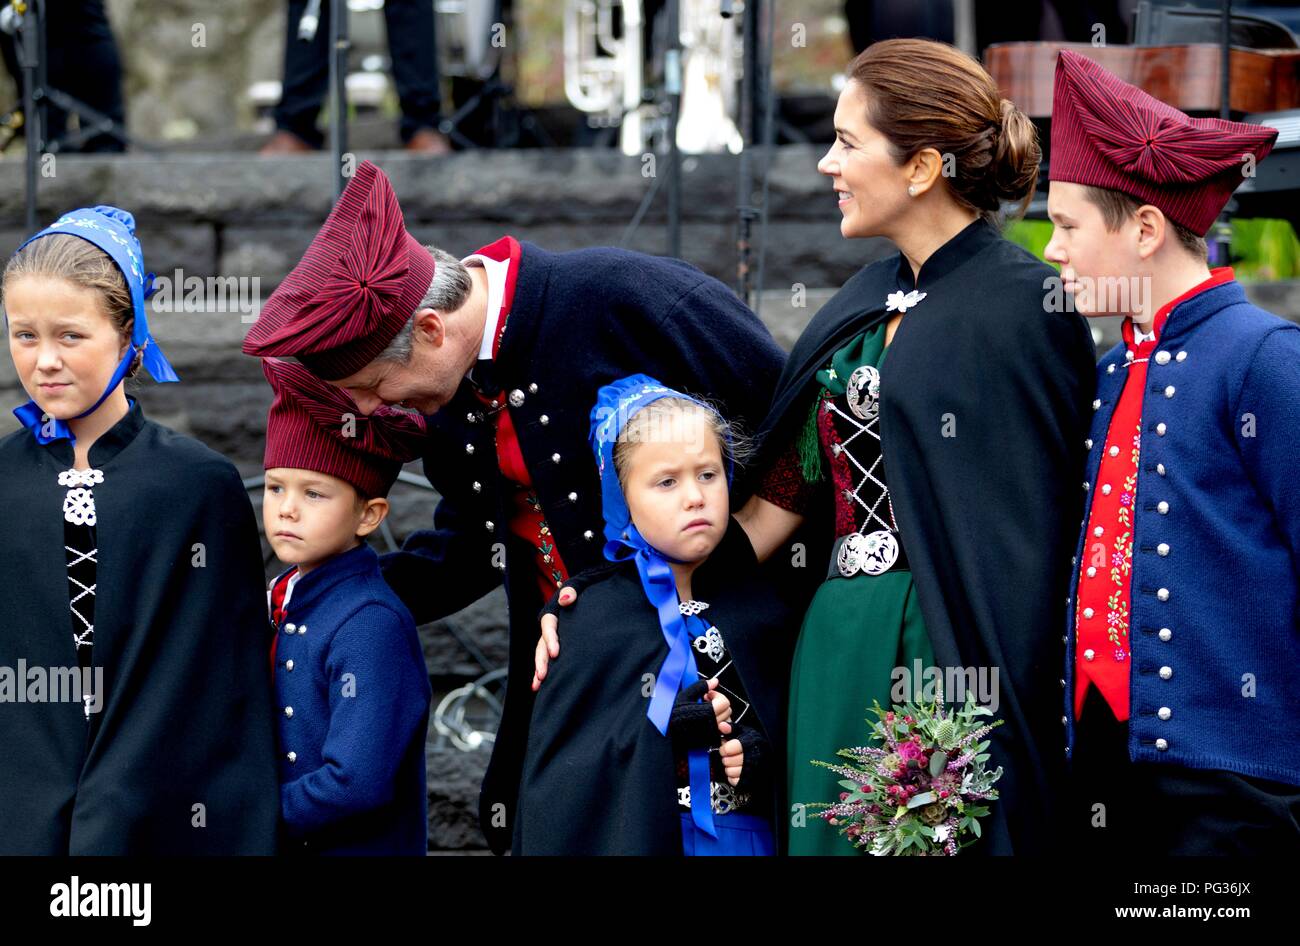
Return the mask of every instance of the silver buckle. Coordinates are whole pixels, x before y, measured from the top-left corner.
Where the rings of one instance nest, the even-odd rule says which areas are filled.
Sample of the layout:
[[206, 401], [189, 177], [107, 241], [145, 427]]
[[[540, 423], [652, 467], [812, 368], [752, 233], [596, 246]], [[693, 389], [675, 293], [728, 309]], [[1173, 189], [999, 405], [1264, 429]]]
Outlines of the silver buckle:
[[837, 566], [842, 577], [851, 577], [861, 572], [871, 575], [885, 574], [898, 560], [900, 552], [899, 543], [893, 534], [885, 530], [879, 530], [869, 534], [853, 533], [844, 538], [837, 557]]
[[[728, 783], [710, 782], [710, 801], [713, 814], [724, 815], [748, 804], [751, 798], [750, 794], [738, 792]], [[691, 808], [691, 791], [690, 786], [684, 786], [677, 789], [679, 805], [688, 809]]]

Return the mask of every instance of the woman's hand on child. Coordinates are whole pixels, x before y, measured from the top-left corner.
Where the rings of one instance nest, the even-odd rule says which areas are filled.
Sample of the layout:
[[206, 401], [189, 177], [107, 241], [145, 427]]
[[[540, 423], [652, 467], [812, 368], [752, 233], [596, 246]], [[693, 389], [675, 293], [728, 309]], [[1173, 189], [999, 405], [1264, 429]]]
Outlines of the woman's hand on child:
[[734, 787], [740, 780], [743, 768], [744, 757], [742, 742], [738, 739], [731, 739], [723, 742], [720, 748], [721, 759], [728, 782]]

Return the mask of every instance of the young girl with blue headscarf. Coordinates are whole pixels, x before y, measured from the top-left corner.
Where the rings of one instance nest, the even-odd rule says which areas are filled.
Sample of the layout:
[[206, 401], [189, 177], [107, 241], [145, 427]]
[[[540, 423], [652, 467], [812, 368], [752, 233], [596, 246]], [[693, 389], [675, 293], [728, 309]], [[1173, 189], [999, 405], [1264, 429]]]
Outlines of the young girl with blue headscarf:
[[735, 449], [727, 422], [710, 407], [642, 374], [602, 387], [593, 411], [590, 440], [601, 478], [608, 565], [560, 617], [566, 648], [536, 696], [521, 782], [513, 849], [516, 854], [774, 855], [773, 834], [780, 752], [770, 735], [783, 731], [779, 634], [762, 624], [764, 592], [758, 585], [752, 547], [729, 515], [729, 489]]
[[270, 630], [264, 609], [261, 551], [251, 506], [234, 465], [201, 444], [147, 419], [124, 385], [143, 366], [159, 383], [179, 380], [149, 332], [145, 303], [152, 286], [129, 212], [103, 205], [71, 211], [20, 246], [4, 270], [3, 289], [8, 343], [18, 378], [31, 399], [14, 411], [22, 427], [0, 441], [0, 581], [5, 619], [0, 624], [0, 757], [22, 762], [0, 766], [0, 854], [76, 855], [273, 853], [278, 801], [271, 694], [264, 659]]

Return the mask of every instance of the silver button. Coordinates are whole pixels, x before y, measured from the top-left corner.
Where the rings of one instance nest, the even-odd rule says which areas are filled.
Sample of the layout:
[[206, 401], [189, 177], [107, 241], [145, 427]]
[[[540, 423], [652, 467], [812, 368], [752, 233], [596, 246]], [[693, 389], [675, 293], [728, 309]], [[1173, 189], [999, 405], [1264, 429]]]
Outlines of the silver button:
[[290, 672], [292, 672], [294, 668], [294, 662], [291, 658], [285, 661], [285, 669]]
[[472, 455], [475, 450], [473, 444], [466, 443], [465, 450], [468, 455]]
[[1095, 656], [1095, 651], [1092, 649], [1086, 649], [1084, 652], [1084, 656], [1085, 660], [1090, 661], [1094, 660]]
[[1178, 362], [1182, 362], [1186, 360], [1187, 356], [1186, 351], [1181, 351], [1177, 353], [1176, 359]]
[[482, 488], [481, 482], [477, 481], [472, 483], [472, 488], [474, 492], [481, 492]]
[[284, 632], [291, 635], [296, 633], [296, 624], [291, 622], [284, 625]]
[[1171, 358], [1169, 351], [1158, 351], [1155, 356], [1155, 360], [1158, 364], [1163, 365], [1168, 364]]
[[476, 415], [472, 412], [468, 412], [466, 416], [467, 422], [471, 423], [475, 423], [477, 419]]
[[1109, 450], [1109, 454], [1112, 458], [1118, 456], [1119, 452], [1119, 446], [1111, 446]]
[[1160, 501], [1157, 505], [1157, 510], [1160, 515], [1167, 515], [1169, 510], [1169, 505], [1167, 501]]
[[[1094, 610], [1091, 608], [1085, 608], [1083, 612], [1084, 619], [1091, 619], [1094, 614]], [[1088, 659], [1092, 659], [1091, 657], [1092, 651], [1087, 651]]]
[[292, 706], [284, 706], [284, 714], [287, 718], [291, 718], [294, 712]]
[[510, 405], [516, 408], [522, 406], [525, 400], [525, 396], [522, 390], [517, 389], [510, 391], [509, 398]]
[[1170, 719], [1172, 715], [1172, 710], [1168, 707], [1161, 707], [1157, 712], [1159, 719], [1166, 721]]
[[287, 759], [291, 764], [296, 762], [297, 754], [293, 751], [289, 751], [286, 756]]
[[1101, 537], [1104, 533], [1104, 528], [1100, 526], [1094, 527], [1094, 537]]
[[1068, 725], [1068, 717], [1063, 715], [1061, 718], [1061, 721], [1063, 725]]
[[590, 530], [586, 530], [583, 534], [584, 539], [589, 541], [594, 537], [594, 533]]
[[1076, 556], [1072, 556], [1072, 565], [1077, 565], [1077, 554]]
[[1082, 484], [1083, 486], [1084, 491], [1088, 491], [1090, 488], [1090, 484], [1086, 481]]
[[491, 520], [487, 520], [485, 523], [485, 527], [487, 531], [492, 532], [495, 530], [495, 523]]
[[1135, 357], [1134, 352], [1130, 350], [1125, 352], [1126, 361], [1131, 362], [1133, 361]]
[[544, 426], [549, 424], [549, 416], [545, 414], [541, 414], [539, 418], [539, 422]]
[[1108, 365], [1107, 372], [1109, 374], [1113, 374], [1116, 369], [1116, 365], [1112, 363], [1112, 364]]
[[1168, 666], [1164, 666], [1159, 669], [1159, 675], [1162, 680], [1168, 680], [1172, 678], [1173, 674], [1172, 668]]
[[297, 631], [298, 635], [304, 635], [307, 631], [307, 626], [308, 625], [304, 624], [299, 626]]
[[1163, 602], [1167, 602], [1170, 597], [1170, 591], [1166, 588], [1160, 588], [1157, 592], [1157, 598]]
[[1157, 554], [1161, 557], [1168, 557], [1170, 550], [1170, 546], [1166, 543], [1160, 543], [1157, 547]]
[[1068, 638], [1066, 635], [1062, 635], [1061, 639], [1063, 643], [1068, 643]]
[[1174, 395], [1176, 390], [1173, 385], [1168, 385], [1164, 390], [1164, 394], [1166, 398], [1172, 398]]
[[551, 459], [553, 463], [558, 464], [561, 462], [561, 455], [558, 453], [552, 453]]
[[1156, 470], [1159, 476], [1166, 476], [1166, 471], [1165, 466], [1161, 463], [1157, 463]]
[[1085, 447], [1090, 450], [1094, 446], [1094, 442], [1091, 438], [1085, 439]]
[[578, 498], [578, 494], [575, 492], [571, 492], [567, 495], [570, 502], [576, 502]]
[[528, 387], [529, 393], [536, 394], [538, 390], [538, 385], [535, 383], [531, 383]]
[[1168, 749], [1169, 745], [1166, 739], [1162, 738], [1158, 738], [1155, 743], [1157, 750], [1161, 751], [1165, 751]]
[[1109, 484], [1104, 484], [1102, 488], [1102, 493], [1107, 496], [1111, 494], [1112, 488]]
[[1162, 422], [1157, 424], [1156, 428], [1156, 432], [1158, 436], [1164, 436], [1167, 431], [1167, 427], [1165, 423]]
[[1101, 405], [1100, 399], [1095, 399], [1092, 403], [1092, 409], [1095, 411], [1099, 409]]
[[1163, 642], [1167, 642], [1171, 640], [1172, 636], [1172, 631], [1168, 628], [1163, 628], [1159, 630], [1158, 635], [1159, 639]]
[[1096, 568], [1091, 566], [1087, 570], [1086, 574], [1088, 578], [1095, 577], [1096, 573]]
[[1064, 679], [1060, 679], [1060, 686], [1064, 689], [1066, 685], [1066, 681]]

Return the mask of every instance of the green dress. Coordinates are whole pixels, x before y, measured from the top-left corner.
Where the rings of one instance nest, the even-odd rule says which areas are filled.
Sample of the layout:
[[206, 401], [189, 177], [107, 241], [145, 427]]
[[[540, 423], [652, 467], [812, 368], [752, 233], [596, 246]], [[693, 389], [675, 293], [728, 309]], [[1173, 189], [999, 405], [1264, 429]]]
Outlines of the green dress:
[[[811, 760], [840, 761], [837, 750], [866, 744], [872, 700], [889, 707], [895, 667], [933, 666], [933, 653], [903, 548], [895, 561], [883, 532], [897, 538], [880, 451], [878, 397], [886, 327], [882, 322], [834, 354], [830, 366], [816, 375], [822, 386], [800, 446], [803, 475], [811, 481], [828, 478], [835, 484], [836, 535], [865, 534], [876, 547], [886, 546], [870, 570], [854, 570], [854, 554], [834, 556], [849, 563], [850, 578], [832, 563], [833, 574], [818, 589], [802, 624], [793, 659], [788, 722], [788, 784], [790, 805], [835, 802], [842, 790], [837, 773], [811, 764]], [[790, 855], [856, 855], [853, 845], [811, 809], [792, 808], [788, 840]], [[874, 573], [892, 560], [889, 570]]]

